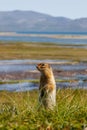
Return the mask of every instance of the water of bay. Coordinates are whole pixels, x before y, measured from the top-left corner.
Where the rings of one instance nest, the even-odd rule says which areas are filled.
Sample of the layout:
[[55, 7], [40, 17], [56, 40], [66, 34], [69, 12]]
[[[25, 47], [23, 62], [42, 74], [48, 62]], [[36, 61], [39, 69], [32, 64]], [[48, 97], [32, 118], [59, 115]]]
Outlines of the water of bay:
[[[17, 32], [17, 37], [16, 35], [12, 36], [14, 35], [10, 36], [11, 35], [6, 36], [6, 35], [4, 36], [0, 35], [0, 41], [6, 41], [4, 42], [9, 41], [15, 41], [30, 42], [41, 42], [52, 43], [63, 44], [67, 44], [72, 45], [70, 44], [77, 45], [83, 45], [85, 44], [87, 48], [87, 39], [83, 38], [82, 39], [76, 38], [76, 39], [72, 37], [73, 38], [61, 38], [61, 37], [59, 38], [45, 37], [47, 35], [54, 35], [52, 36], [57, 35], [65, 35], [70, 36], [68, 35], [76, 36], [74, 35], [79, 36], [79, 35], [82, 36], [87, 35], [87, 34], [86, 32], [80, 33], [82, 32], [73, 33], [75, 32], [64, 32], [66, 33], [62, 32]], [[42, 36], [38, 36], [41, 34]], [[21, 35], [23, 36], [18, 36]], [[45, 36], [43, 36], [44, 34]]]

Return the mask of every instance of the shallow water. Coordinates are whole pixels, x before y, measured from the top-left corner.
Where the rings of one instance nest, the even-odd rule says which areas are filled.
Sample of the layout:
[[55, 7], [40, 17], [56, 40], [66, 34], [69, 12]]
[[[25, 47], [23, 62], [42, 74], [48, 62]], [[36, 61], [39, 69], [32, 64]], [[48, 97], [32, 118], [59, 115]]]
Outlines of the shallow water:
[[44, 62], [56, 64], [61, 62], [62, 63], [66, 63], [70, 61], [66, 60], [0, 60], [0, 72], [9, 72], [24, 71], [34, 70], [37, 68], [35, 67], [36, 65], [37, 64], [41, 62]]
[[[24, 83], [10, 84], [4, 84], [0, 85], [0, 90], [12, 91], [19, 92], [24, 91], [28, 91], [38, 89], [39, 85], [38, 83], [30, 83], [24, 82]], [[87, 82], [85, 82], [78, 80], [80, 81], [75, 83], [63, 82], [57, 82], [57, 88], [71, 88], [75, 89], [78, 88], [87, 89]]]
[[4, 84], [0, 85], [0, 90], [13, 91], [19, 92], [22, 91], [29, 91], [34, 89], [38, 89], [38, 85], [33, 83], [29, 83], [25, 82], [26, 83], [22, 83], [12, 84]]
[[78, 89], [76, 88], [80, 89], [78, 88], [87, 89], [87, 82], [83, 82], [82, 80], [79, 80], [79, 82], [73, 83], [65, 82], [61, 83], [57, 83], [57, 87], [60, 88], [69, 88]]
[[18, 41], [31, 42], [47, 42], [52, 43], [56, 43], [60, 44], [58, 43], [69, 44], [75, 44], [73, 45], [79, 44], [77, 45], [83, 44], [81, 45], [86, 44], [87, 44], [87, 39], [72, 39], [74, 38], [69, 39], [69, 38], [64, 39], [58, 38], [59, 39], [55, 38], [51, 38], [45, 37], [41, 36], [43, 37], [35, 36], [31, 37], [33, 36], [21, 36], [23, 37], [17, 36], [0, 36], [0, 40], [3, 41]]
[[[5, 73], [12, 72], [16, 72], [21, 71], [19, 72], [26, 71], [31, 71], [36, 70], [36, 64], [6, 64], [4, 65], [0, 65], [0, 72], [7, 72]], [[68, 71], [73, 70], [82, 70], [87, 69], [87, 65], [79, 64], [77, 65], [52, 65], [53, 67], [53, 69], [55, 69], [67, 71], [70, 70]]]
[[64, 60], [0, 60], [0, 72], [10, 72], [23, 71], [36, 70], [36, 66], [35, 68], [36, 64], [37, 64], [41, 62], [46, 62], [52, 64], [53, 69], [64, 70], [64, 71], [73, 70], [82, 70], [87, 69], [87, 63], [83, 63], [73, 64], [66, 64], [72, 61]]
[[30, 63], [30, 64], [34, 63], [32, 64], [41, 62], [54, 63], [61, 63], [59, 62], [64, 63], [71, 62], [68, 60], [47, 60], [49, 59], [43, 60], [35, 60], [25, 59], [23, 60], [0, 60], [0, 64], [21, 64]]
[[[87, 70], [87, 63], [82, 63], [72, 64], [71, 61], [65, 60], [0, 60], [0, 72], [6, 72], [4, 73], [10, 72], [14, 72], [18, 71], [22, 72], [25, 71], [29, 71], [36, 70], [35, 64], [36, 65], [38, 63], [42, 62], [46, 62], [51, 63], [52, 67], [56, 70], [71, 71], [76, 70], [74, 71], [81, 70]], [[73, 76], [73, 75], [69, 77], [67, 76], [59, 76], [59, 79], [62, 80], [69, 80], [69, 83], [68, 81], [66, 82], [67, 81], [61, 82], [62, 81], [57, 82], [57, 87], [61, 88], [65, 88], [69, 87], [74, 88], [83, 88], [87, 89], [87, 75], [85, 75], [78, 73], [80, 74], [77, 74]], [[1, 84], [0, 86], [0, 90], [15, 91], [27, 91], [35, 89], [39, 89], [38, 88], [39, 85], [36, 83], [32, 83], [24, 82], [24, 83], [8, 84]], [[70, 83], [70, 80], [76, 80], [76, 82], [74, 82]], [[66, 64], [70, 62], [71, 64]]]
[[56, 65], [52, 65], [54, 69], [64, 70], [64, 71], [77, 70], [82, 70], [87, 69], [87, 64], [85, 63], [79, 63], [75, 64], [66, 64]]
[[79, 74], [77, 74], [73, 76], [59, 76], [57, 77], [61, 80], [70, 80], [68, 81], [72, 80], [76, 80], [80, 81], [78, 80], [86, 81], [87, 79], [87, 75]]

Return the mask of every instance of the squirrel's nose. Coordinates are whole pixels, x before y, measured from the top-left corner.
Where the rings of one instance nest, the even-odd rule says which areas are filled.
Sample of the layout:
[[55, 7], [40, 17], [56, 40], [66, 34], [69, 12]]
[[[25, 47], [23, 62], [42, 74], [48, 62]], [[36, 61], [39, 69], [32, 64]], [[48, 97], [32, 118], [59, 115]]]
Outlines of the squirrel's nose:
[[38, 68], [38, 66], [36, 65], [37, 70]]

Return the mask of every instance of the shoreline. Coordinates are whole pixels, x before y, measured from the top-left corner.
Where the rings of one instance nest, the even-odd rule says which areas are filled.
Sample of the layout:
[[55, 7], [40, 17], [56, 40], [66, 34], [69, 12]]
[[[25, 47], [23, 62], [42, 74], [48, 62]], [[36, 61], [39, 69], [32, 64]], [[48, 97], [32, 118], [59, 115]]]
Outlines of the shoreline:
[[16, 37], [43, 37], [48, 38], [61, 39], [87, 39], [87, 35], [86, 34], [82, 35], [80, 34], [31, 34], [33, 33], [29, 34], [31, 33], [27, 34], [22, 33], [10, 32], [0, 32], [0, 36], [7, 36], [7, 37], [11, 36]]

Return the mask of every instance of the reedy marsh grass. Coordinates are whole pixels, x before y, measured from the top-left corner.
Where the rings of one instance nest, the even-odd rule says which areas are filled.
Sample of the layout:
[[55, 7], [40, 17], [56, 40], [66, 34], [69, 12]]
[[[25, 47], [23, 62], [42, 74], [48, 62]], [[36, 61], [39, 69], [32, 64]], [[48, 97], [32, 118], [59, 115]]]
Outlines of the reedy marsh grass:
[[46, 43], [31, 43], [23, 42], [3, 43], [1, 41], [0, 46], [0, 58], [1, 60], [16, 59], [66, 59], [80, 61], [87, 61], [87, 49], [81, 48], [71, 48], [73, 47], [66, 48], [66, 46], [54, 44]]
[[21, 93], [13, 92], [0, 92], [1, 97], [0, 102], [0, 129], [13, 130], [13, 129], [22, 130], [45, 130], [48, 128], [49, 128], [48, 130], [82, 130], [83, 125], [87, 125], [87, 90], [77, 89], [58, 89], [57, 92], [57, 104], [53, 111], [47, 110], [41, 107], [40, 109], [40, 105], [38, 102], [38, 90], [27, 92], [19, 92]]

